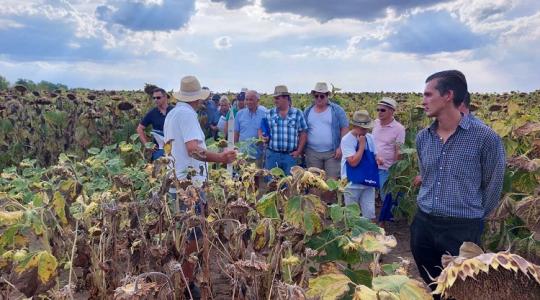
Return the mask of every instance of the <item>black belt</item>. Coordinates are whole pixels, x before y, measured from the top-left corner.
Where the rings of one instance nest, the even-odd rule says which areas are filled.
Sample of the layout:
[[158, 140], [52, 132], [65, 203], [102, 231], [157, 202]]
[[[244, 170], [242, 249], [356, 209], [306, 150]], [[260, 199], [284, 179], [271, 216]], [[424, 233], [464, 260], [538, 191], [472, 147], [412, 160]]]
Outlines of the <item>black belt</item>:
[[267, 148], [271, 151], [277, 153], [285, 154], [289, 154], [295, 150], [291, 151], [277, 151], [270, 148]]
[[456, 217], [440, 216], [429, 214], [425, 212], [418, 208], [417, 212], [417, 216], [426, 220], [444, 223], [452, 223], [467, 224], [471, 224], [479, 222], [483, 222], [483, 219], [479, 218], [460, 218]]

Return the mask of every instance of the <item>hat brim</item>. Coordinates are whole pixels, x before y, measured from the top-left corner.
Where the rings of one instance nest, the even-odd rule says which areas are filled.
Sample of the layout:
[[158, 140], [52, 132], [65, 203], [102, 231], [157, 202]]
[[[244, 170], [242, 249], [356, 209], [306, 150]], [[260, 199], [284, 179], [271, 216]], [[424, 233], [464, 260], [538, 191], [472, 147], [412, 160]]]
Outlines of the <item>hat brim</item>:
[[396, 110], [396, 108], [390, 104], [386, 102], [382, 102], [382, 101], [380, 102], [376, 105], [380, 105], [385, 106], [394, 110]]
[[182, 92], [174, 92], [173, 95], [176, 99], [182, 102], [193, 102], [198, 100], [202, 100], [206, 99], [210, 95], [210, 91], [208, 90], [200, 89], [202, 90], [198, 93], [193, 95], [190, 95], [182, 94]]
[[285, 96], [290, 96], [290, 93], [280, 93], [276, 94], [273, 94], [272, 97]]
[[320, 90], [322, 91], [315, 90], [311, 90], [311, 94], [318, 93], [326, 94], [330, 95], [331, 93], [331, 92], [327, 90], [328, 91], [324, 91]]
[[359, 127], [366, 129], [370, 129], [373, 128], [373, 121], [370, 121], [370, 122], [366, 124], [365, 122], [356, 122], [352, 120], [350, 120], [350, 124], [354, 126]]

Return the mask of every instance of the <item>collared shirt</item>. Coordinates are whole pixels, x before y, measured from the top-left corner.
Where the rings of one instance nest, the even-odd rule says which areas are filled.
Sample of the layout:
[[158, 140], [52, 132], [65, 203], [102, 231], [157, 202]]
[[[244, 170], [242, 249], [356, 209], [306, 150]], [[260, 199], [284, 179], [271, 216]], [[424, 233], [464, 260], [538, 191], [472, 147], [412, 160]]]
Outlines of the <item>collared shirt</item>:
[[442, 139], [436, 133], [438, 122], [436, 121], [428, 128], [424, 129], [418, 133], [416, 140], [422, 183], [417, 200], [419, 208], [426, 213], [439, 216], [462, 218], [485, 218], [497, 205], [500, 199], [503, 183], [505, 167], [505, 152], [501, 139], [492, 129], [468, 116], [463, 116], [455, 132], [443, 143]]
[[274, 151], [283, 152], [290, 152], [295, 151], [298, 146], [299, 136], [299, 132], [307, 130], [307, 125], [303, 114], [298, 108], [290, 107], [285, 118], [282, 118], [275, 107], [266, 113], [266, 117], [270, 131], [269, 148]]
[[262, 119], [266, 116], [267, 110], [264, 106], [259, 105], [254, 113], [250, 111], [247, 107], [240, 110], [236, 113], [235, 118], [235, 132], [239, 132], [239, 141], [244, 141], [256, 138], [258, 137], [258, 130], [260, 127]]
[[380, 119], [376, 119], [373, 129], [373, 134], [376, 145], [378, 152], [379, 157], [383, 159], [383, 164], [378, 169], [388, 170], [392, 164], [396, 163], [396, 149], [398, 149], [396, 146], [404, 144], [405, 140], [405, 127], [394, 119], [389, 124], [381, 125]]
[[186, 170], [190, 167], [195, 168], [196, 174], [191, 181], [201, 184], [206, 180], [207, 165], [206, 162], [199, 161], [189, 156], [185, 142], [196, 140], [201, 148], [206, 149], [205, 138], [204, 133], [197, 118], [197, 114], [190, 104], [178, 102], [175, 107], [168, 113], [164, 123], [165, 142], [172, 140], [172, 149], [171, 154], [174, 159], [174, 165], [169, 165], [169, 168], [174, 168], [178, 179], [184, 179], [188, 176]]
[[[332, 140], [333, 150], [336, 150], [340, 146], [341, 138], [341, 128], [349, 128], [349, 123], [345, 112], [342, 107], [335, 103], [329, 100], [329, 106], [331, 110], [332, 114], [332, 121], [331, 125], [332, 133]], [[313, 104], [307, 108], [304, 113], [306, 119], [308, 119], [311, 112], [315, 104]]]
[[159, 150], [163, 148], [163, 140], [164, 132], [163, 134], [164, 123], [166, 116], [175, 106], [168, 105], [164, 114], [160, 111], [158, 107], [155, 107], [148, 112], [143, 118], [140, 122], [141, 125], [145, 127], [152, 126], [151, 133], [152, 134], [154, 143], [158, 146]]

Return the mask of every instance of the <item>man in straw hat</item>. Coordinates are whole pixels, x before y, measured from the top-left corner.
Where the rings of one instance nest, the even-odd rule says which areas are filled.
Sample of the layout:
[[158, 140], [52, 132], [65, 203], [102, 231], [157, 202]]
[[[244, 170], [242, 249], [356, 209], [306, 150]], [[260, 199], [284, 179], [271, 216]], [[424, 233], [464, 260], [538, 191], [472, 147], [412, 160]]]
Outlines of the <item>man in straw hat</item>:
[[[173, 166], [177, 179], [191, 179], [194, 184], [200, 186], [206, 180], [207, 172], [207, 162], [232, 163], [236, 158], [236, 151], [231, 149], [220, 153], [212, 152], [207, 150], [205, 142], [205, 136], [197, 117], [197, 109], [201, 106], [203, 101], [208, 97], [209, 91], [201, 88], [200, 84], [197, 78], [193, 76], [187, 76], [181, 79], [180, 88], [180, 92], [174, 93], [174, 97], [179, 100], [174, 109], [170, 111], [165, 120], [164, 126], [165, 142], [171, 141], [172, 145], [171, 154], [174, 164]], [[194, 277], [194, 264], [186, 260], [182, 267], [185, 276], [190, 282], [189, 288], [193, 297], [197, 299], [198, 289], [193, 283]], [[184, 251], [188, 255], [198, 250], [196, 240], [201, 236], [200, 229], [191, 230], [188, 242]], [[172, 201], [177, 201], [175, 187], [169, 190]], [[199, 214], [201, 211], [200, 202], [196, 206], [196, 210]], [[191, 167], [195, 172], [188, 177], [188, 171]], [[186, 209], [185, 204], [181, 203], [178, 205], [182, 209]]]
[[[375, 219], [375, 189], [378, 184], [378, 174], [377, 163], [375, 159], [377, 152], [373, 136], [368, 132], [373, 126], [373, 121], [366, 110], [355, 111], [350, 122], [351, 126], [350, 131], [342, 138], [341, 143], [342, 156], [341, 173], [342, 178], [346, 178], [350, 182], [346, 185], [344, 196], [346, 206], [357, 202], [361, 209], [362, 216], [374, 221]], [[370, 174], [373, 176], [362, 179], [358, 178], [358, 174]]]
[[[310, 93], [313, 97], [313, 104], [306, 108], [305, 113], [305, 117], [308, 127], [307, 142], [305, 154], [306, 163], [307, 167], [315, 167], [324, 170], [328, 177], [336, 179], [340, 176], [340, 171], [341, 167], [340, 162], [342, 154], [340, 146], [341, 139], [348, 131], [349, 123], [345, 112], [338, 104], [331, 102], [329, 98], [330, 92], [325, 82], [318, 82]], [[329, 197], [325, 197], [325, 200], [330, 200]]]
[[301, 158], [305, 146], [307, 135], [306, 131], [307, 127], [302, 111], [291, 106], [291, 98], [286, 85], [277, 85], [273, 94], [275, 107], [266, 113], [265, 122], [265, 127], [269, 129], [269, 136], [263, 136], [263, 132], [259, 128], [259, 136], [268, 142], [268, 149], [265, 160], [265, 168], [270, 169], [276, 167], [280, 167], [288, 176], [290, 173], [290, 169], [297, 164], [297, 159]]
[[467, 96], [467, 83], [463, 74], [455, 69], [432, 74], [427, 78], [422, 102], [426, 115], [435, 119], [431, 125], [419, 132], [416, 138], [416, 144], [422, 181], [417, 200], [418, 209], [411, 226], [411, 250], [421, 276], [427, 284], [441, 273], [441, 258], [443, 254], [457, 255], [463, 242], [468, 241], [480, 244], [484, 226], [484, 220], [499, 203], [503, 183], [505, 167], [505, 151], [501, 139], [492, 129], [481, 123], [473, 120], [470, 115], [463, 115], [458, 109]]
[[394, 118], [394, 114], [397, 108], [397, 103], [394, 99], [387, 97], [383, 97], [378, 103], [376, 109], [378, 117], [374, 122], [373, 135], [378, 154], [378, 158], [382, 160], [382, 164], [379, 165], [380, 197], [384, 204], [379, 217], [379, 222], [383, 222], [391, 218], [392, 195], [383, 193], [384, 185], [388, 178], [389, 173], [389, 169], [395, 162], [399, 160], [400, 148], [405, 142], [405, 127]]

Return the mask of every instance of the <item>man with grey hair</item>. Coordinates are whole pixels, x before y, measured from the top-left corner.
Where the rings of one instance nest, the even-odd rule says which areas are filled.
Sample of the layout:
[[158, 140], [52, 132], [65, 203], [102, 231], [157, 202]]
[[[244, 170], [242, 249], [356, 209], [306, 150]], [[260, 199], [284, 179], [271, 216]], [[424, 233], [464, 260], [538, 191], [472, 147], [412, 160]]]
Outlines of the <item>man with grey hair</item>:
[[249, 155], [253, 156], [258, 160], [261, 156], [261, 150], [255, 145], [254, 140], [258, 138], [258, 130], [260, 127], [262, 120], [265, 116], [267, 109], [259, 104], [260, 95], [254, 90], [247, 90], [245, 96], [245, 103], [246, 107], [238, 111], [235, 118], [235, 134], [234, 138], [235, 142], [248, 142], [246, 149]]

